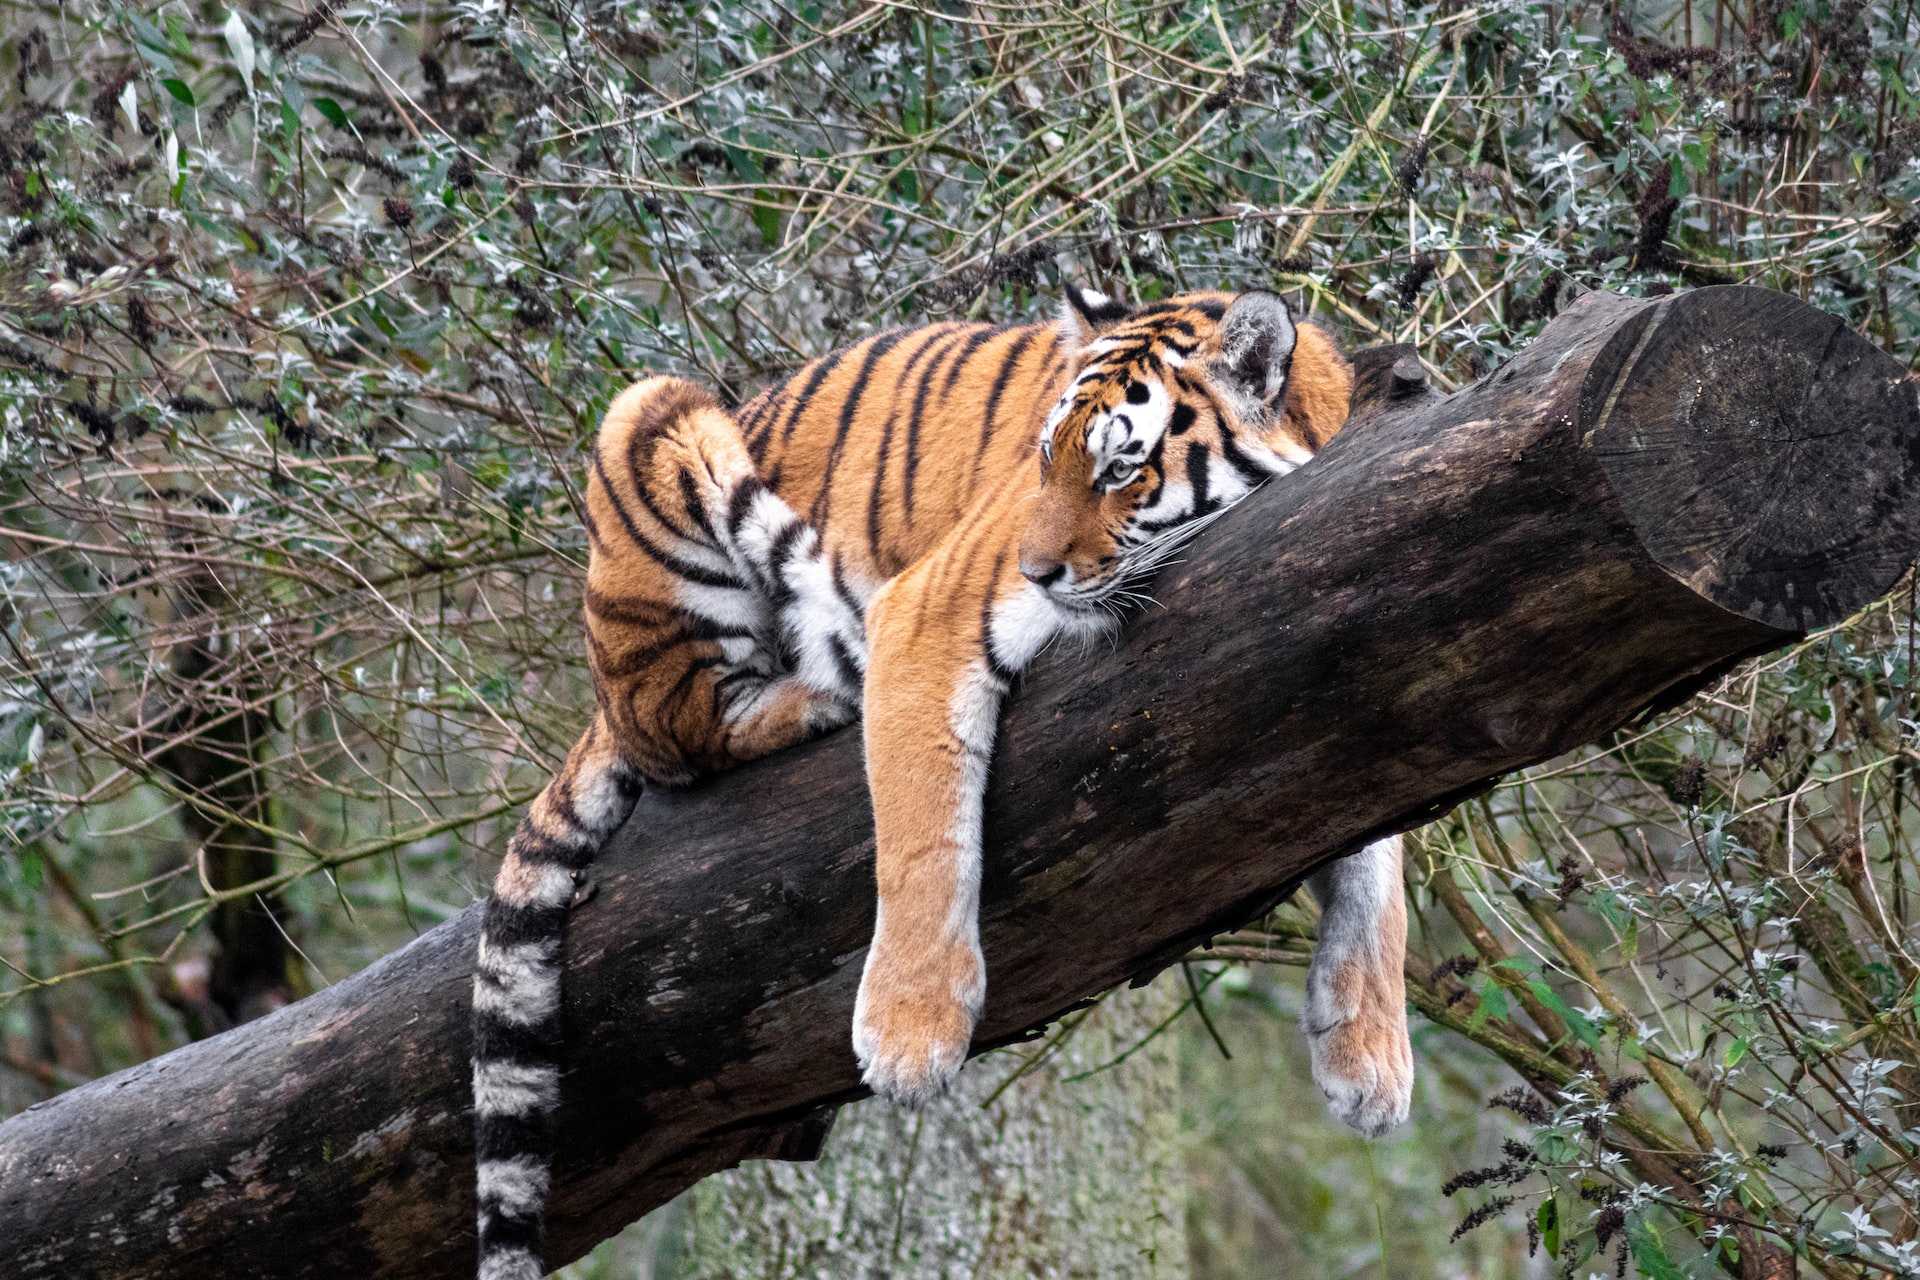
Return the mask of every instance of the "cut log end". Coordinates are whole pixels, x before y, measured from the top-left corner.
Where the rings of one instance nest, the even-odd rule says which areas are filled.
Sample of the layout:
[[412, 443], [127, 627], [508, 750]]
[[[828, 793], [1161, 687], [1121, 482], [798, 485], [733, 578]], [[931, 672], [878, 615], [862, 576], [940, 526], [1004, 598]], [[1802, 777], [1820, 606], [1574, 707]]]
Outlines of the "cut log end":
[[[1920, 512], [1910, 498], [1920, 477], [1920, 385], [1841, 321], [1785, 294], [1743, 285], [1702, 289], [1649, 303], [1615, 332], [1588, 372], [1580, 397], [1578, 439], [1600, 462], [1616, 497], [1654, 562], [1704, 598], [1729, 611], [1787, 632], [1804, 632], [1840, 621], [1892, 588], [1920, 543]], [[1594, 305], [1623, 305], [1593, 294]]]

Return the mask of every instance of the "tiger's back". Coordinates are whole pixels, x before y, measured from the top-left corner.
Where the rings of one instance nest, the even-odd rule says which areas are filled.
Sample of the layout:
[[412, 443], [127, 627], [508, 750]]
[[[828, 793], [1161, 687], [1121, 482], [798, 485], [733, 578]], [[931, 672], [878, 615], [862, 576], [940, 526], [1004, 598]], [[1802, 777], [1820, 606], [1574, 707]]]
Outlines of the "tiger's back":
[[881, 333], [814, 361], [743, 406], [738, 418], [750, 451], [768, 484], [807, 518], [842, 556], [868, 578], [883, 582], [926, 554], [985, 492], [1031, 464], [1036, 409], [1052, 402], [1064, 385], [1070, 366], [1058, 329], [1050, 324], [998, 326], [981, 323], [948, 323]]

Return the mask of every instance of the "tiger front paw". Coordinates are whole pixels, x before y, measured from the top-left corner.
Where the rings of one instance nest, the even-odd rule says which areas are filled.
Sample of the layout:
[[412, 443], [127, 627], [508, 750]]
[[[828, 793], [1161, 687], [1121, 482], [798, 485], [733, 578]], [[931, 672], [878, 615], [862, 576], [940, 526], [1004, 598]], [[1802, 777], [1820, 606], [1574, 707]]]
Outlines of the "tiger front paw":
[[913, 976], [890, 976], [886, 954], [877, 944], [864, 973], [855, 1012], [852, 1041], [864, 1082], [876, 1094], [900, 1104], [917, 1108], [947, 1090], [966, 1058], [984, 994], [984, 967], [976, 947], [953, 947], [929, 963], [915, 964]]
[[1308, 976], [1308, 1000], [1303, 1022], [1308, 1038], [1313, 1076], [1337, 1118], [1369, 1137], [1379, 1137], [1406, 1120], [1410, 1108], [1413, 1068], [1401, 974], [1360, 957], [1324, 961], [1317, 955]]

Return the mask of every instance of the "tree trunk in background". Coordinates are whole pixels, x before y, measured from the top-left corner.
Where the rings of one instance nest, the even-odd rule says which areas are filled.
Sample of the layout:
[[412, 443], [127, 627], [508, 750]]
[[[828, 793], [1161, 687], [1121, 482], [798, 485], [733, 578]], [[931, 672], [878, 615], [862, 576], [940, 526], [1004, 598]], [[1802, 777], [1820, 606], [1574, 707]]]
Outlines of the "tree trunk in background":
[[[278, 869], [274, 837], [250, 823], [268, 823], [268, 789], [263, 763], [274, 727], [261, 691], [247, 676], [252, 666], [238, 636], [219, 631], [221, 588], [212, 573], [195, 570], [178, 589], [173, 631], [180, 635], [167, 657], [172, 680], [167, 692], [179, 709], [154, 737], [175, 742], [153, 758], [190, 796], [179, 811], [183, 835], [193, 844], [203, 881], [217, 891], [264, 881]], [[210, 917], [215, 946], [208, 956], [192, 955], [171, 967], [167, 997], [181, 1013], [196, 1040], [264, 1015], [303, 996], [285, 911], [257, 895], [220, 902]]]
[[[1189, 1271], [1184, 1221], [1184, 1171], [1178, 1144], [1178, 1061], [1173, 1034], [1145, 1038], [1179, 1009], [1186, 992], [1174, 970], [1142, 990], [1119, 990], [1089, 1012], [1046, 1063], [1005, 1088], [989, 1107], [982, 1105], [1047, 1042], [1035, 1042], [980, 1060], [961, 1073], [954, 1093], [917, 1113], [870, 1098], [841, 1109], [820, 1161], [813, 1165], [755, 1161], [703, 1181], [690, 1195], [685, 1280], [885, 1280], [995, 1280], [1006, 1277], [1088, 1280], [1184, 1280]], [[1084, 1079], [1070, 1078], [1109, 1064], [1130, 1051], [1124, 1062]]]

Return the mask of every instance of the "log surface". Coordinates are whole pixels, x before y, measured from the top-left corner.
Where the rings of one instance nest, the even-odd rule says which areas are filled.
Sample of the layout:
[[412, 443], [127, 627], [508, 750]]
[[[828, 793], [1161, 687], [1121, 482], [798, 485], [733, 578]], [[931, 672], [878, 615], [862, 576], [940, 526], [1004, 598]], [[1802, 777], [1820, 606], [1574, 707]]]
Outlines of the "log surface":
[[[1154, 591], [1166, 606], [1134, 622], [1115, 651], [1050, 655], [1025, 682], [1006, 718], [989, 798], [983, 937], [991, 981], [978, 1049], [1015, 1039], [1075, 1004], [1265, 911], [1316, 866], [1367, 839], [1421, 822], [1504, 773], [1592, 740], [1655, 705], [1668, 705], [1732, 662], [1842, 618], [1889, 588], [1920, 545], [1920, 383], [1836, 321], [1779, 294], [1732, 286], [1642, 302], [1588, 294], [1493, 376], [1445, 398], [1424, 389], [1404, 347], [1363, 354], [1355, 422], [1306, 470], [1270, 486], [1197, 542]], [[473, 1257], [466, 1008], [477, 908], [349, 979], [265, 1018], [60, 1096], [0, 1124], [0, 1276], [464, 1276]], [[549, 1256], [568, 1260], [709, 1172], [757, 1155], [804, 1159], [817, 1151], [833, 1106], [859, 1091], [847, 1026], [872, 915], [871, 827], [856, 733], [842, 733], [684, 793], [648, 795], [605, 858], [599, 893], [574, 920], [565, 1010], [574, 1059], [567, 1077]]]

